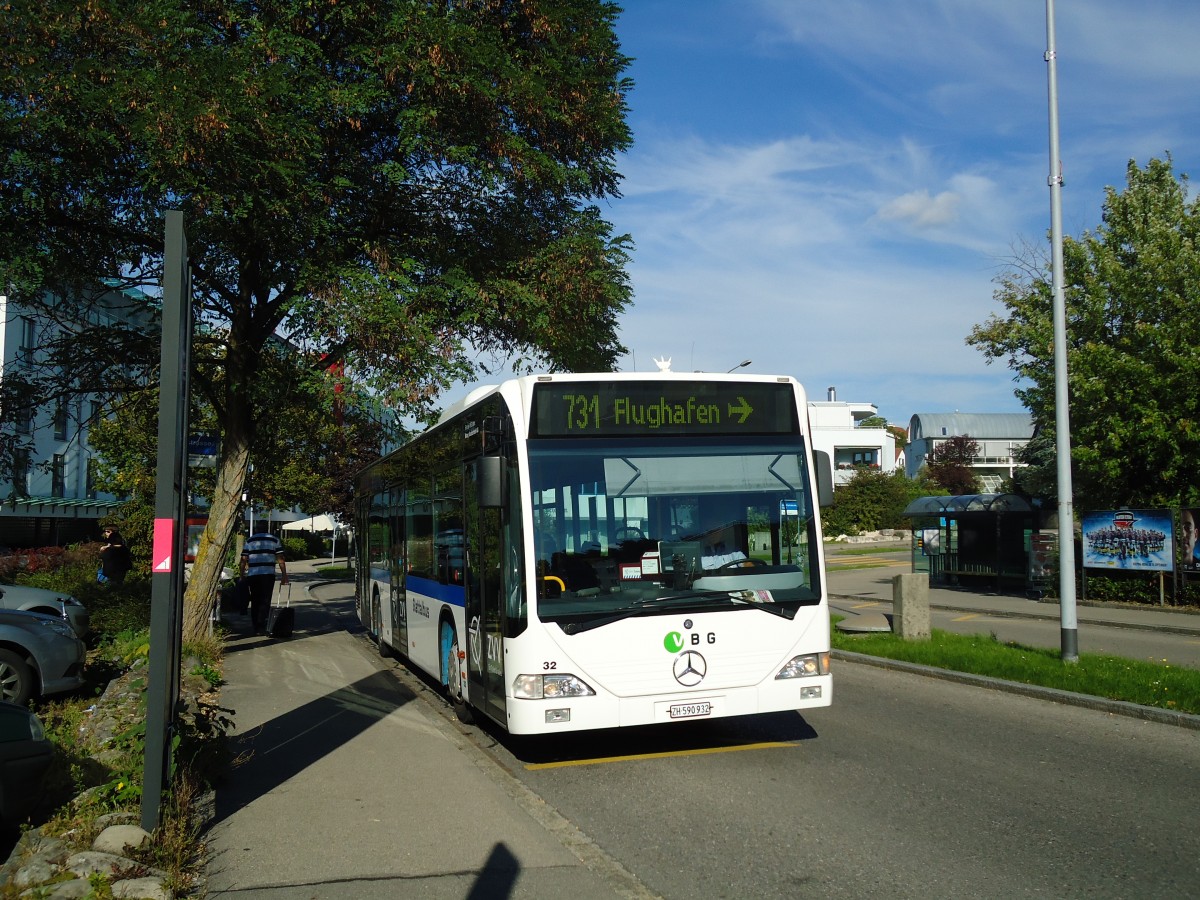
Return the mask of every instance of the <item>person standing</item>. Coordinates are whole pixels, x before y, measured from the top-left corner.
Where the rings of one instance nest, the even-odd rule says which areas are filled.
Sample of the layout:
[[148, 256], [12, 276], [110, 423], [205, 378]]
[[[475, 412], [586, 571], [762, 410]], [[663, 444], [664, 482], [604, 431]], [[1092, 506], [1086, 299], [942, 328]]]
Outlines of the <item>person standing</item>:
[[254, 634], [261, 635], [266, 633], [275, 580], [275, 570], [278, 565], [281, 577], [281, 586], [289, 583], [283, 548], [278, 538], [266, 531], [251, 535], [245, 542], [240, 560], [240, 572], [245, 579], [250, 598], [250, 611]]
[[117, 528], [107, 525], [102, 531], [104, 543], [100, 553], [100, 570], [101, 580], [106, 583], [122, 584], [127, 574], [132, 569], [132, 557], [127, 545]]

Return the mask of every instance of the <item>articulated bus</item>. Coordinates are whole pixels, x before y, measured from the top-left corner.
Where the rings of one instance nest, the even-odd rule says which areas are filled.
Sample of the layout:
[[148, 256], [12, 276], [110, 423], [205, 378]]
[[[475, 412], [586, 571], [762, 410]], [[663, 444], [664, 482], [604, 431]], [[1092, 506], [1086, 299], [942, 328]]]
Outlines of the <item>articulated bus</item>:
[[804, 391], [792, 378], [662, 372], [532, 375], [477, 390], [445, 412], [437, 425], [358, 474], [356, 486], [357, 609], [383, 655], [397, 654], [441, 684], [462, 718], [484, 715], [514, 734], [540, 734], [823, 707], [831, 704], [830, 625], [818, 508], [833, 496], [828, 455], [812, 451]]

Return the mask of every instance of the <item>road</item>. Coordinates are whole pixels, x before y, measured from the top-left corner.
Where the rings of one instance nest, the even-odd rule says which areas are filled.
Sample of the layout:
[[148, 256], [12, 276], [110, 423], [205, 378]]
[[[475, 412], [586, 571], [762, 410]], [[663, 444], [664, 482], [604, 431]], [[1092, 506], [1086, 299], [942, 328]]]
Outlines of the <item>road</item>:
[[1200, 742], [1196, 732], [838, 660], [834, 705], [827, 710], [750, 719], [693, 723], [680, 727], [561, 737], [541, 743], [474, 731], [495, 759], [663, 898], [826, 897], [1196, 897], [1200, 878], [1200, 831], [1194, 827], [1196, 797], [1200, 795]]
[[[1200, 738], [1191, 730], [836, 660], [834, 705], [826, 710], [533, 740], [510, 738], [487, 728], [463, 727], [487, 753], [658, 895], [669, 900], [759, 897], [1007, 898], [1011, 897], [1174, 898], [1200, 895], [1200, 830], [1194, 827], [1200, 787]], [[938, 614], [934, 626], [996, 629], [1001, 638], [1058, 646], [1058, 622], [986, 621]], [[1166, 637], [1125, 631], [1096, 640], [1122, 654], [1148, 640], [1158, 654]]]

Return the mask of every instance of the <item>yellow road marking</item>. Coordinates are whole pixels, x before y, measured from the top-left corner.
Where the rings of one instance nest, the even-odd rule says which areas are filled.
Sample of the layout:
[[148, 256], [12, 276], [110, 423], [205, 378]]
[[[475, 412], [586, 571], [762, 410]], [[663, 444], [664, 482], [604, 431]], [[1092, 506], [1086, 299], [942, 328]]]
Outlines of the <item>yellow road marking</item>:
[[955, 622], [959, 622], [968, 621], [979, 617], [981, 614], [975, 613], [977, 614], [969, 614], [951, 619]]
[[862, 603], [853, 605], [851, 608], [856, 609], [870, 608], [875, 607], [880, 605], [879, 600], [874, 602]]
[[729, 747], [705, 748], [689, 750], [672, 751], [567, 761], [524, 765], [526, 770], [535, 770], [641, 760], [657, 759], [701, 755], [749, 750], [788, 748], [796, 745], [792, 742], [763, 742]]

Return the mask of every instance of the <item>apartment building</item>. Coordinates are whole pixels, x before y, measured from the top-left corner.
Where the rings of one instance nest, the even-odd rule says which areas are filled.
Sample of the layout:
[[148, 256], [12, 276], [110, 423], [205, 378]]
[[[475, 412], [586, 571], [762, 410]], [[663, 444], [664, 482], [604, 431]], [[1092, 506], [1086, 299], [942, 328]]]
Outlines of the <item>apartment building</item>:
[[[104, 413], [100, 395], [86, 394], [35, 408], [19, 408], [3, 417], [4, 439], [12, 444], [12, 477], [0, 477], [0, 547], [26, 547], [59, 545], [98, 536], [97, 520], [119, 505], [117, 497], [97, 491], [95, 484], [96, 455], [88, 443], [89, 425]], [[118, 324], [151, 325], [154, 314], [152, 301], [140, 291], [119, 288], [115, 285], [100, 288], [97, 296], [84, 303], [50, 295], [44, 303], [24, 304], [10, 292], [0, 295], [0, 382], [34, 377], [51, 364], [46, 349], [63, 331], [81, 331], [93, 326]]]
[[837, 401], [835, 387], [828, 387], [826, 401], [808, 401], [809, 417], [814, 449], [829, 454], [833, 471], [833, 482], [835, 486], [849, 483], [858, 468], [865, 467], [889, 474], [896, 470], [898, 462], [895, 437], [886, 427], [862, 426], [862, 422], [879, 415], [875, 404]]
[[980, 414], [955, 413], [914, 414], [909, 423], [905, 470], [908, 477], [915, 478], [929, 453], [939, 444], [954, 436], [967, 436], [979, 444], [979, 451], [971, 465], [981, 481], [985, 493], [998, 493], [1005, 479], [1011, 479], [1016, 468], [1023, 465], [1016, 460], [1018, 452], [1032, 439], [1034, 427], [1032, 416], [1026, 413]]

